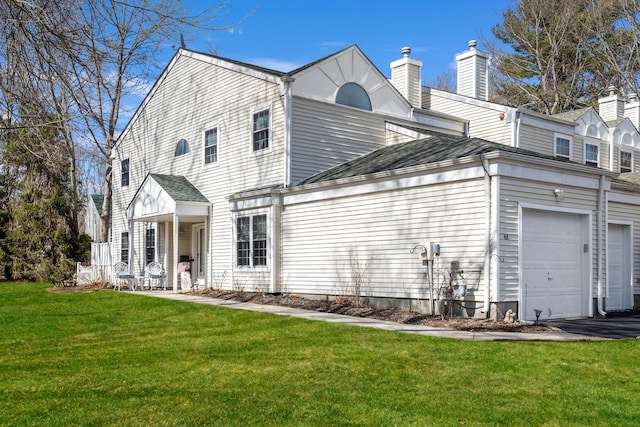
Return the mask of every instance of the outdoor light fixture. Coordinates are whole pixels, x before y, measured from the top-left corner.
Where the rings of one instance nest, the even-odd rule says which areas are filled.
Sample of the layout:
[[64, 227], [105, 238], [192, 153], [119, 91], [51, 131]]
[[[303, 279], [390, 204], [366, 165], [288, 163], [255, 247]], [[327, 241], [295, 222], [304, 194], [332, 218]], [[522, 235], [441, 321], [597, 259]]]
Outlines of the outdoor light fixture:
[[564, 200], [563, 193], [563, 189], [557, 188], [553, 190], [553, 191], [557, 201], [562, 201]]
[[539, 320], [539, 316], [541, 315], [542, 310], [538, 309], [534, 309], [535, 314], [536, 318], [535, 324], [537, 325]]

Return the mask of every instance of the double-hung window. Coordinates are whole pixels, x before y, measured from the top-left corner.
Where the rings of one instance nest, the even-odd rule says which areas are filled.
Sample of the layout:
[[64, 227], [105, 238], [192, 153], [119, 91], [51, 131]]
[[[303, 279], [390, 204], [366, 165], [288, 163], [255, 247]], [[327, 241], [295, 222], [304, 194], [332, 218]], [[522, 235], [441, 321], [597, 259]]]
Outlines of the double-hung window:
[[571, 157], [571, 137], [564, 135], [555, 135], [554, 154], [556, 157], [560, 157], [570, 159]]
[[267, 225], [266, 214], [258, 215], [238, 217], [236, 220], [236, 261], [238, 266], [267, 266]]
[[619, 154], [619, 165], [620, 173], [632, 172], [633, 170], [633, 155], [631, 152], [627, 151], [623, 151], [621, 150]]
[[214, 164], [218, 162], [218, 127], [210, 127], [204, 131], [204, 164]]
[[145, 231], [145, 265], [155, 261], [156, 247], [156, 233], [154, 228], [147, 228]]
[[253, 152], [257, 151], [264, 150], [269, 148], [270, 128], [270, 109], [268, 108], [256, 111], [252, 114], [252, 142]]
[[590, 166], [599, 167], [599, 146], [595, 144], [585, 143], [584, 154], [585, 152], [585, 164]]
[[121, 160], [121, 186], [124, 187], [129, 186], [130, 162], [129, 158]]
[[128, 263], [129, 261], [129, 233], [127, 232], [122, 232], [121, 235], [121, 248], [120, 252], [121, 254], [120, 261]]

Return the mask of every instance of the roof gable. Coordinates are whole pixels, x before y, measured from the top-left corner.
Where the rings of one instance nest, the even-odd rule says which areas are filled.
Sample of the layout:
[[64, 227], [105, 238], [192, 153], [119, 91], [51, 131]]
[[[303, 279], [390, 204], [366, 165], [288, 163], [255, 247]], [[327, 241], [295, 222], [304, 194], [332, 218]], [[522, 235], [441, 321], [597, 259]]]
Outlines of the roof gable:
[[594, 108], [590, 107], [578, 118], [574, 120], [577, 124], [575, 131], [580, 135], [604, 140], [608, 139], [609, 130], [607, 125], [595, 110]]
[[149, 174], [140, 186], [127, 209], [127, 217], [131, 220], [148, 219], [164, 215], [175, 214], [207, 215], [209, 202], [206, 197], [195, 188], [188, 179], [183, 176]]
[[611, 144], [619, 146], [624, 146], [636, 149], [640, 149], [640, 134], [629, 118], [624, 118], [624, 119], [611, 122], [608, 123], [610, 127], [611, 136]]
[[119, 136], [112, 151], [112, 156], [115, 156], [116, 151], [121, 142], [134, 124], [145, 107], [151, 100], [167, 77], [174, 69], [179, 61], [184, 60], [193, 60], [203, 62], [213, 66], [217, 66], [240, 73], [276, 83], [279, 83], [285, 73], [217, 56], [185, 49], [181, 48], [175, 54], [162, 72], [133, 115]]
[[346, 83], [357, 83], [366, 91], [370, 98], [373, 112], [388, 115], [407, 118], [411, 117], [411, 107], [397, 90], [356, 45], [354, 45], [327, 57], [293, 71], [289, 74], [295, 79], [292, 90], [293, 95], [329, 103], [335, 103], [337, 91]]

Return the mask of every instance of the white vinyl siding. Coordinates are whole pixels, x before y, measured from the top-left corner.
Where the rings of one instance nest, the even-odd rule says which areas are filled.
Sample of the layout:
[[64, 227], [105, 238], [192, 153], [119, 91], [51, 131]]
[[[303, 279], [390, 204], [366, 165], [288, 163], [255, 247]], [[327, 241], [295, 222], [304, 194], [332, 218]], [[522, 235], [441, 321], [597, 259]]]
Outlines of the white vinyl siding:
[[514, 123], [506, 118], [500, 119], [500, 111], [488, 106], [478, 105], [484, 103], [464, 103], [451, 98], [457, 95], [449, 94], [447, 96], [436, 93], [441, 91], [431, 90], [431, 95], [428, 93], [423, 93], [423, 108], [443, 113], [462, 118], [469, 121], [469, 136], [482, 138], [490, 141], [508, 145], [513, 145], [514, 127]]
[[366, 285], [362, 290], [362, 296], [406, 298], [425, 298], [429, 296], [426, 268], [416, 254], [410, 254], [410, 250], [417, 245], [432, 241], [441, 245], [441, 254], [437, 265], [444, 273], [455, 260], [466, 273], [470, 300], [482, 300], [481, 279], [485, 242], [484, 231], [485, 211], [482, 179], [402, 189], [285, 206], [282, 223], [282, 267], [286, 274], [283, 285], [288, 291], [302, 293], [349, 294], [352, 290], [352, 277], [354, 262], [362, 269], [368, 268]]
[[291, 148], [292, 179], [294, 183], [327, 169], [350, 160], [384, 146], [386, 138], [385, 123], [383, 118], [365, 111], [298, 98], [294, 98], [293, 109], [293, 128]]

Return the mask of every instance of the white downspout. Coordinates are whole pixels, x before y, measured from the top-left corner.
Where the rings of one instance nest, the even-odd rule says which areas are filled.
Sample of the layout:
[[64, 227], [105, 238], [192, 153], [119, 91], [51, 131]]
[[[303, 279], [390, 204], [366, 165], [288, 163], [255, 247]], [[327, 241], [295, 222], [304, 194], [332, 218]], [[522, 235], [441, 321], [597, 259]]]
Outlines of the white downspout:
[[599, 186], [598, 200], [597, 221], [597, 258], [598, 256], [597, 267], [598, 276], [597, 285], [597, 309], [600, 316], [605, 317], [607, 313], [603, 310], [603, 283], [602, 279], [603, 267], [602, 263], [603, 243], [602, 235], [603, 233], [603, 207], [605, 179], [605, 175], [601, 175]]
[[282, 76], [284, 101], [284, 126], [285, 124], [284, 132], [284, 186], [287, 187], [291, 185], [291, 155], [292, 149], [291, 145], [292, 115], [292, 84], [295, 79], [287, 75]]
[[520, 133], [521, 117], [521, 113], [520, 111], [516, 111], [515, 129], [514, 136], [514, 147], [519, 148]]
[[485, 317], [490, 317], [490, 305], [491, 283], [491, 211], [491, 178], [488, 169], [489, 166], [487, 161], [481, 158], [482, 165], [485, 172], [484, 177], [485, 205], [485, 245], [484, 268], [484, 278], [485, 288], [483, 306]]

